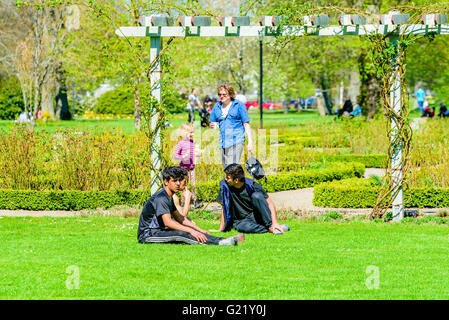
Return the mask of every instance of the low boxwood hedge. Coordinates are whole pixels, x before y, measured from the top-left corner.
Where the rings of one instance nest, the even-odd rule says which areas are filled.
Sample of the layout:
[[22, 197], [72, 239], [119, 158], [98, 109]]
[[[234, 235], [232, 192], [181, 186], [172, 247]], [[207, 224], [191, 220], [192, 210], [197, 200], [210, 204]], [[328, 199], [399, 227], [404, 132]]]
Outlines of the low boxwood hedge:
[[[314, 193], [313, 204], [320, 207], [341, 208], [373, 208], [376, 202], [378, 194], [378, 187], [375, 179], [345, 179], [345, 180], [330, 182], [325, 182], [314, 187]], [[411, 208], [445, 208], [449, 207], [449, 188], [411, 188], [404, 191], [405, 206]]]
[[[0, 209], [9, 210], [76, 210], [101, 208], [109, 208], [113, 206], [126, 204], [130, 205], [143, 204], [150, 196], [149, 190], [122, 190], [100, 191], [75, 191], [71, 190], [59, 191], [12, 190], [0, 189]], [[283, 173], [267, 177], [267, 183], [263, 179], [259, 181], [268, 193], [270, 192], [310, 187], [322, 182], [353, 177], [359, 177], [363, 175], [365, 169], [363, 164], [357, 163], [341, 164], [343, 163], [335, 163], [331, 168], [302, 170], [297, 172], [287, 173]], [[197, 184], [197, 194], [199, 199], [203, 201], [215, 201], [219, 190], [219, 180]]]
[[355, 154], [341, 154], [339, 155], [327, 155], [323, 156], [324, 160], [331, 162], [335, 161], [342, 162], [358, 162], [363, 164], [367, 168], [387, 168], [387, 154], [371, 154], [367, 155]]
[[[263, 179], [258, 181], [267, 192], [272, 192], [297, 189], [311, 187], [322, 182], [343, 179], [351, 177], [359, 177], [363, 176], [365, 169], [362, 163], [334, 163], [332, 167], [323, 169], [308, 169], [295, 172], [283, 173], [272, 175], [267, 177], [267, 182]], [[197, 186], [197, 196], [200, 201], [215, 201], [219, 191], [219, 186], [218, 184], [220, 180], [216, 180], [201, 184]]]
[[116, 205], [125, 204], [143, 204], [149, 197], [151, 192], [142, 190], [123, 190], [101, 191], [83, 191], [69, 190], [59, 191], [47, 190], [43, 191], [27, 190], [8, 190], [0, 189], [0, 209], [9, 210], [77, 210], [99, 208], [109, 208]]

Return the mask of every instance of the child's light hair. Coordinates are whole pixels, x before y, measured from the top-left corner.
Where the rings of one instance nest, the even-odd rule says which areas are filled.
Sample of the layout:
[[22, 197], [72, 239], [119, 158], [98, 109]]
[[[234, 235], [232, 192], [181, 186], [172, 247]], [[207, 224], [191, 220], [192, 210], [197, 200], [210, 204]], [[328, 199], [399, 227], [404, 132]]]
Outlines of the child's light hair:
[[178, 137], [180, 137], [182, 139], [187, 139], [189, 138], [189, 134], [194, 131], [194, 126], [190, 123], [183, 123], [178, 130]]

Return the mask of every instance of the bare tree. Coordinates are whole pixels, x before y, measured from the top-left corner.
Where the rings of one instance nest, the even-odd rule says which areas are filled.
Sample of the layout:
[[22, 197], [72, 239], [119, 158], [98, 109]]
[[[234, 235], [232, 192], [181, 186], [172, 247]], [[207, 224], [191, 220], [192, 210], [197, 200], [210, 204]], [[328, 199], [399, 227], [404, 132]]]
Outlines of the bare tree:
[[11, 1], [3, 0], [3, 3], [7, 2], [7, 6], [2, 7], [8, 12], [8, 15], [16, 18], [16, 23], [20, 21], [21, 28], [18, 28], [19, 23], [14, 26], [10, 26], [11, 30], [21, 29], [21, 34], [16, 31], [11, 31], [11, 33], [16, 35], [15, 39], [10, 38], [10, 46], [14, 46], [14, 40], [16, 41], [16, 50], [11, 56], [14, 68], [13, 69], [20, 82], [26, 103], [31, 109], [33, 116], [32, 126], [34, 126], [37, 116], [38, 111], [41, 107], [43, 112], [48, 112], [50, 118], [55, 118], [54, 102], [56, 83], [57, 79], [56, 74], [59, 65], [58, 56], [62, 43], [66, 33], [64, 27], [64, 18], [67, 6], [65, 1], [63, 2], [55, 1], [54, 5], [49, 5], [48, 1], [16, 1], [17, 8], [12, 7]]

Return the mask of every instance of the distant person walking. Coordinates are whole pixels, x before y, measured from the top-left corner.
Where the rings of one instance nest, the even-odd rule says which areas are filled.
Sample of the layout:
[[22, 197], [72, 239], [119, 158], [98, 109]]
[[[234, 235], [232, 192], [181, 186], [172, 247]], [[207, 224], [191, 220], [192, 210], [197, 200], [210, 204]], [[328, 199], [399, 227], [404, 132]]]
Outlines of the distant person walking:
[[426, 93], [425, 90], [423, 90], [421, 86], [419, 86], [417, 91], [415, 92], [416, 96], [416, 101], [417, 99], [419, 109], [421, 114], [425, 113], [424, 112], [424, 105], [425, 97]]
[[[195, 90], [194, 88], [188, 98], [189, 102], [188, 101], [187, 107], [189, 114], [189, 121], [190, 123], [194, 122], [195, 118], [194, 112], [195, 110], [199, 110], [200, 106], [202, 109], [202, 105], [200, 100], [198, 97], [196, 88]], [[189, 106], [190, 104], [190, 108]]]
[[345, 116], [350, 116], [350, 115], [353, 111], [353, 105], [351, 101], [348, 97], [344, 97], [344, 103], [342, 108], [338, 110], [337, 115], [338, 117]]
[[218, 124], [220, 131], [220, 136], [219, 145], [223, 168], [232, 163], [240, 163], [240, 161], [245, 141], [245, 134], [247, 135], [248, 139], [247, 149], [250, 153], [253, 149], [253, 143], [251, 134], [250, 121], [246, 107], [242, 102], [236, 99], [234, 88], [226, 83], [218, 87], [217, 92], [220, 100], [214, 105], [209, 119], [211, 128], [215, 128]]
[[447, 108], [444, 103], [441, 102], [440, 105], [440, 111], [438, 116], [440, 117], [444, 117], [449, 116], [449, 112]]
[[189, 100], [186, 105], [186, 110], [188, 113], [188, 121], [189, 123], [193, 123], [194, 121], [195, 116], [194, 113], [194, 108], [190, 102], [190, 100]]
[[241, 91], [237, 91], [237, 94], [235, 98], [236, 99], [240, 101], [241, 101], [245, 106], [247, 102], [247, 98], [245, 96]]

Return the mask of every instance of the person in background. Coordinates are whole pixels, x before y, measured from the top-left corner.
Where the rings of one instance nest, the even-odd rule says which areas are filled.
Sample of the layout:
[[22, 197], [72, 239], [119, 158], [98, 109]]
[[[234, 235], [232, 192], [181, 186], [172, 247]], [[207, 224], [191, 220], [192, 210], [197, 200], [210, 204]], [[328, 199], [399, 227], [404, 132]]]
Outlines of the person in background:
[[337, 113], [337, 117], [345, 116], [349, 116], [353, 110], [353, 106], [351, 101], [348, 97], [344, 97], [344, 102], [343, 107], [339, 109]]
[[417, 91], [415, 92], [416, 98], [421, 115], [422, 114], [424, 113], [424, 104], [426, 92], [423, 90], [421, 86], [419, 86]]
[[247, 101], [247, 100], [245, 96], [241, 91], [237, 91], [237, 94], [235, 98], [236, 99], [240, 101], [245, 105], [246, 105]]
[[192, 196], [195, 209], [199, 208], [199, 203], [196, 197], [196, 191], [195, 160], [195, 152], [198, 156], [198, 150], [195, 150], [195, 147], [193, 139], [194, 133], [194, 126], [189, 123], [184, 123], [179, 127], [178, 135], [181, 139], [177, 144], [175, 151], [174, 158], [180, 161], [179, 166], [187, 170], [188, 172], [188, 179], [191, 183], [192, 189]]
[[217, 87], [217, 92], [220, 99], [214, 106], [209, 119], [211, 128], [215, 128], [218, 124], [220, 131], [219, 147], [220, 149], [223, 168], [232, 163], [239, 163], [242, 155], [245, 141], [245, 134], [247, 135], [248, 139], [247, 149], [250, 153], [253, 149], [253, 144], [250, 125], [250, 120], [246, 106], [240, 101], [235, 98], [235, 92], [232, 86], [224, 84]]
[[440, 105], [440, 111], [438, 116], [441, 117], [445, 117], [449, 115], [448, 110], [444, 103], [441, 102]]
[[351, 119], [353, 117], [362, 116], [362, 109], [359, 103], [358, 102], [359, 97], [357, 97], [357, 99], [356, 99], [357, 101], [354, 109], [350, 114]]
[[23, 123], [28, 122], [27, 115], [28, 114], [24, 111], [21, 113], [20, 113], [18, 121], [19, 123]]
[[[192, 107], [192, 121], [188, 121], [190, 122], [193, 122], [195, 117], [194, 112], [196, 110], [198, 110], [203, 107], [201, 102], [199, 98], [198, 97], [197, 91], [194, 87], [194, 89], [192, 89], [191, 93], [188, 98], [189, 102]], [[189, 118], [190, 120], [190, 115]]]
[[188, 121], [189, 123], [193, 123], [195, 118], [194, 111], [194, 107], [191, 105], [190, 100], [189, 100], [186, 105], [186, 110], [188, 113]]
[[431, 117], [431, 109], [429, 105], [429, 103], [426, 97], [425, 98], [423, 105], [423, 110], [422, 117]]

